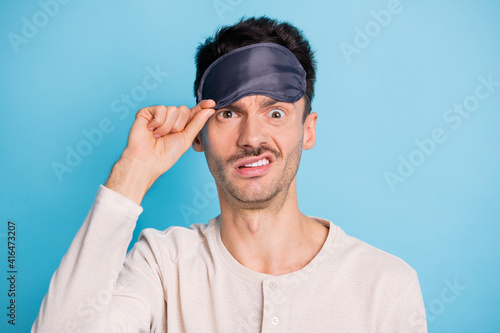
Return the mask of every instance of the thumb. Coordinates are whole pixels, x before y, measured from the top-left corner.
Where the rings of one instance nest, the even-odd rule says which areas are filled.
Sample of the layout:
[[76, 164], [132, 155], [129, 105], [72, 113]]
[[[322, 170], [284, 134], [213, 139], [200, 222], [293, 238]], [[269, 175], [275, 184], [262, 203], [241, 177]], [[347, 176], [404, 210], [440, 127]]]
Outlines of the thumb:
[[190, 146], [196, 136], [202, 129], [205, 124], [210, 117], [215, 113], [215, 109], [205, 109], [196, 113], [191, 120], [187, 125], [184, 130], [186, 143], [189, 143]]

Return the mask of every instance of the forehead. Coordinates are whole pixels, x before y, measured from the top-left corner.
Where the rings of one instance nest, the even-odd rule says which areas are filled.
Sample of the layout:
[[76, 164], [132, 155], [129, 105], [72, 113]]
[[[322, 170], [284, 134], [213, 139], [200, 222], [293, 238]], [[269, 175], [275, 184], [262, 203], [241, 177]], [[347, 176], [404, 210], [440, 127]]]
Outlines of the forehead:
[[222, 108], [223, 109], [238, 111], [243, 111], [248, 108], [255, 104], [261, 108], [264, 108], [278, 104], [281, 106], [286, 106], [290, 108], [296, 108], [295, 104], [299, 102], [292, 103], [284, 102], [271, 97], [266, 96], [262, 95], [251, 95], [242, 98], [235, 102], [227, 106]]

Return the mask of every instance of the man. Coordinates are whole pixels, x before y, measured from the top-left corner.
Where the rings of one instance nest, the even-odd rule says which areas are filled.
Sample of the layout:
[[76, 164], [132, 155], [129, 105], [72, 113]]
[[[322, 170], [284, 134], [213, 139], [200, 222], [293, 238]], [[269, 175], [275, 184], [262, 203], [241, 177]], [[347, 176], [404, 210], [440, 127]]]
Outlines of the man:
[[[297, 29], [289, 24], [262, 17], [243, 20], [233, 26], [222, 28], [197, 49], [195, 91], [198, 103], [194, 108], [154, 106], [140, 110], [130, 131], [127, 146], [105, 185], [100, 187], [93, 206], [53, 278], [32, 331], [39, 332], [426, 332], [425, 314], [416, 272], [403, 261], [345, 234], [339, 227], [324, 219], [306, 216], [299, 211], [296, 192], [296, 177], [302, 150], [315, 146], [317, 114], [311, 111], [310, 104], [314, 95], [315, 61], [308, 42]], [[128, 256], [126, 252], [139, 214], [142, 198], [157, 178], [172, 167], [191, 145], [198, 152], [204, 152], [218, 191], [221, 214], [207, 223], [194, 224], [189, 228], [171, 227], [163, 231], [145, 228]]]

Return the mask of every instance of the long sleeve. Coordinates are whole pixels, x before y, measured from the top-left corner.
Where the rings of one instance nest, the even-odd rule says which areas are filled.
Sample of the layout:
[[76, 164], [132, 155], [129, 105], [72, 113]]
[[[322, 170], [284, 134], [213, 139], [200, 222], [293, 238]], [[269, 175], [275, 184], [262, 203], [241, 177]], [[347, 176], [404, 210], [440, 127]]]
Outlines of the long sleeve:
[[48, 292], [44, 298], [37, 318], [32, 327], [31, 332], [93, 332], [149, 332], [163, 323], [161, 281], [153, 252], [148, 242], [142, 237], [127, 256], [127, 248], [131, 240], [138, 216], [142, 213], [142, 208], [127, 198], [101, 185], [94, 202], [83, 224], [77, 233], [51, 280]]
[[424, 304], [418, 279], [416, 272], [412, 270], [413, 276], [410, 281], [401, 292], [400, 297], [396, 298], [394, 302], [389, 303], [386, 309], [385, 321], [380, 330], [380, 332], [414, 333], [427, 333], [427, 327]]

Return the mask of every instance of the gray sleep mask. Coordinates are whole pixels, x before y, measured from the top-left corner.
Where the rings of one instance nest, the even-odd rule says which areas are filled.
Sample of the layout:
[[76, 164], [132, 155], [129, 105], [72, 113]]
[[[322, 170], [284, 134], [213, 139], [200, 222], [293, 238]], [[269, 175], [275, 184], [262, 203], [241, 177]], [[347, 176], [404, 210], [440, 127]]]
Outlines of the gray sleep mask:
[[204, 99], [213, 99], [216, 103], [216, 109], [227, 106], [246, 96], [259, 94], [274, 98], [281, 101], [292, 103], [298, 101], [306, 93], [306, 72], [294, 54], [287, 48], [275, 43], [256, 43], [233, 50], [225, 54], [212, 63], [203, 74], [197, 92], [197, 103]]

